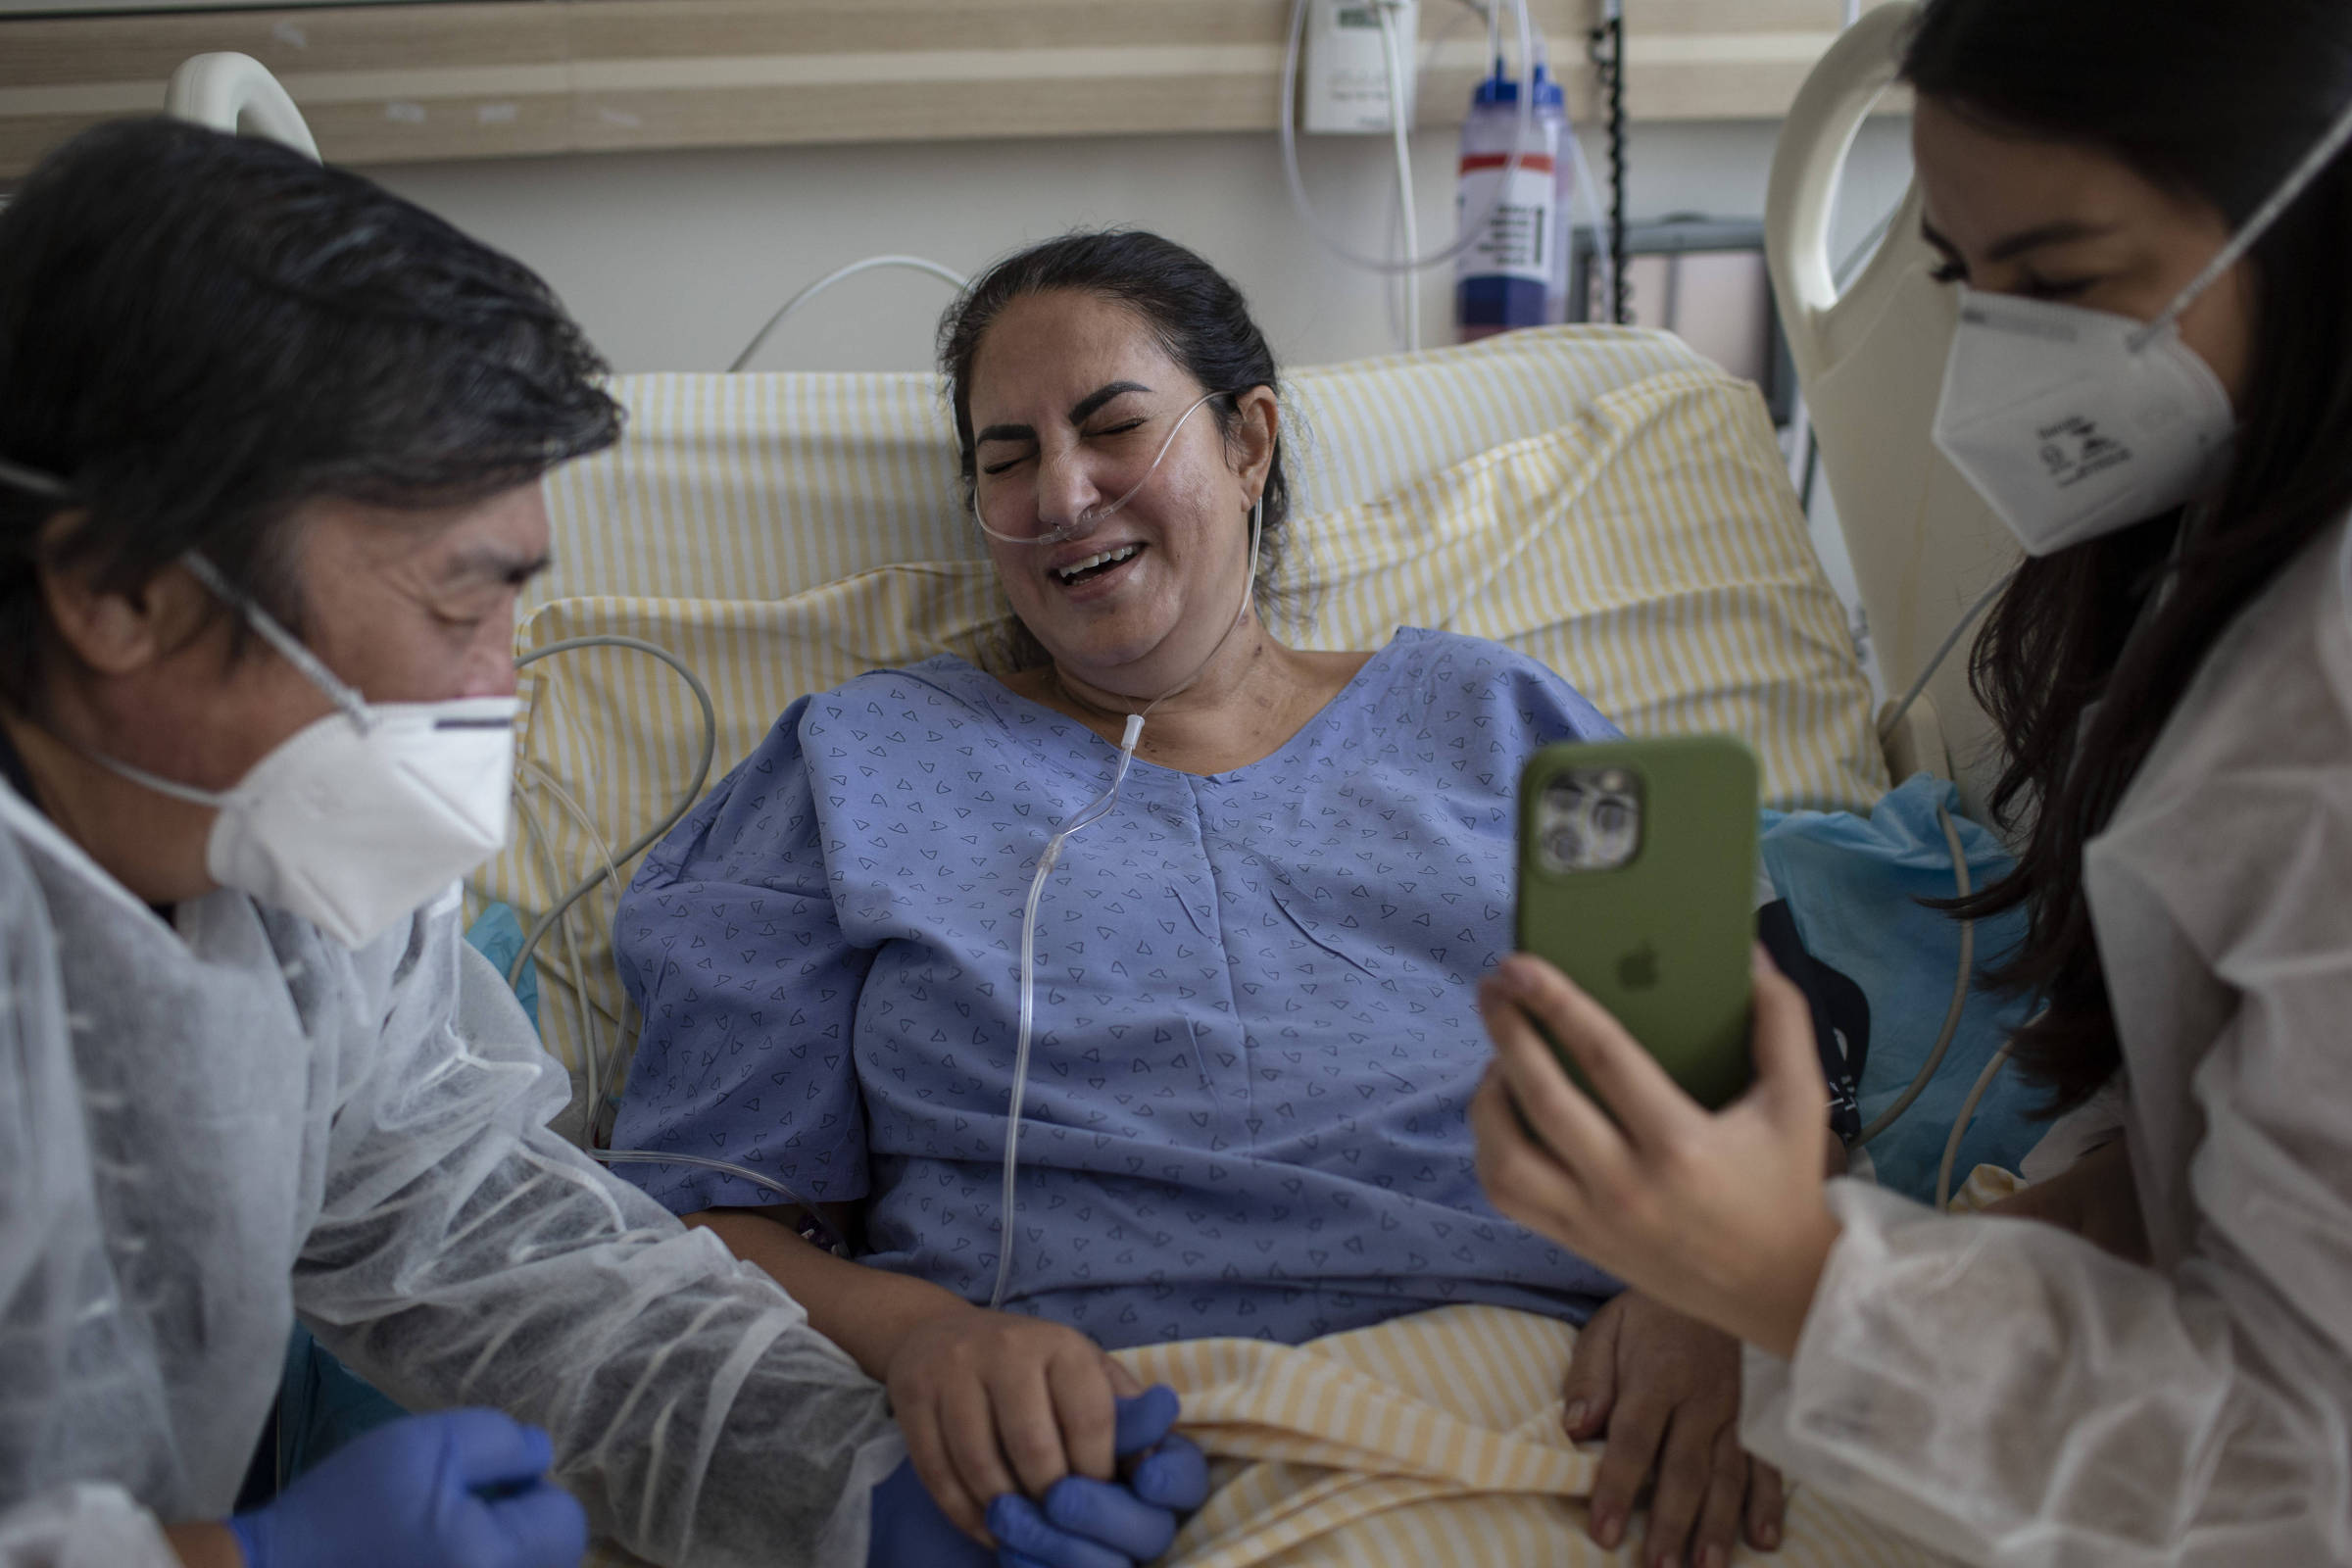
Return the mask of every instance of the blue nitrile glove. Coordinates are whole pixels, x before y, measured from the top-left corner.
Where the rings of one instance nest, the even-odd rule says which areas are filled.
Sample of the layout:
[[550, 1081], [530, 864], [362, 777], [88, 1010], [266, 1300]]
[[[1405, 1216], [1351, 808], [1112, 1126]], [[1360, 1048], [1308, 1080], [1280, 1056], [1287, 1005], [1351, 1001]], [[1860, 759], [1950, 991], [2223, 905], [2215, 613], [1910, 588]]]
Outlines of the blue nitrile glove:
[[249, 1568], [577, 1568], [590, 1537], [581, 1505], [545, 1477], [554, 1455], [547, 1433], [478, 1407], [410, 1417], [375, 1429], [339, 1449], [264, 1507], [228, 1520]]
[[868, 1568], [993, 1568], [997, 1556], [959, 1529], [942, 1513], [908, 1460], [903, 1462], [872, 1491]]
[[1002, 1544], [999, 1568], [1127, 1568], [1158, 1558], [1171, 1545], [1184, 1517], [1204, 1502], [1208, 1492], [1206, 1461], [1195, 1444], [1170, 1432], [1180, 1409], [1176, 1395], [1164, 1386], [1155, 1386], [1138, 1397], [1118, 1399], [1114, 1451], [1122, 1459], [1144, 1454], [1122, 1483], [1105, 1483], [1079, 1476], [1067, 1476], [1048, 1490], [1043, 1510], [1018, 1494], [1000, 1496], [991, 1502], [987, 1522]]

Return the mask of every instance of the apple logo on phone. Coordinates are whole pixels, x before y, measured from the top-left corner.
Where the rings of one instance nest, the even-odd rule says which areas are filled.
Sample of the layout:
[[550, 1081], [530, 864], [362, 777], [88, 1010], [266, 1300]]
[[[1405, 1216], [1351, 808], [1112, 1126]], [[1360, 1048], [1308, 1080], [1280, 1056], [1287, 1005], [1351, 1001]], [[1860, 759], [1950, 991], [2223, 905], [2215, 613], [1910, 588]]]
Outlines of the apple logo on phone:
[[1628, 991], [1640, 991], [1654, 988], [1659, 980], [1657, 952], [1651, 944], [1644, 942], [1642, 946], [1624, 955], [1619, 960], [1617, 967], [1617, 977], [1621, 986]]

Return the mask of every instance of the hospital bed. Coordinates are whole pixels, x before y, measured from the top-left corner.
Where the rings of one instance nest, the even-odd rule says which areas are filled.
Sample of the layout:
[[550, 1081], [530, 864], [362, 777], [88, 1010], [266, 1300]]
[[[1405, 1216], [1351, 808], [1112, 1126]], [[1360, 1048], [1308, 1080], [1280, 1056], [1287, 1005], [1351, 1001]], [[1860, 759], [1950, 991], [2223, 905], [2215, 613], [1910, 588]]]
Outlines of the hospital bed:
[[[1841, 294], [1835, 284], [1828, 241], [1838, 175], [1858, 128], [1894, 78], [1901, 39], [1917, 7], [1893, 3], [1869, 11], [1839, 38], [1808, 77], [1784, 124], [1771, 171], [1765, 218], [1766, 247], [1776, 297], [1886, 684], [1897, 695], [1912, 688], [1957, 624], [2020, 560], [2014, 539], [1929, 438], [1956, 313], [1956, 293], [1930, 276], [1936, 259], [1921, 234], [1919, 188], [1906, 191], [1876, 253]], [[1919, 766], [1956, 779], [1969, 813], [1983, 820], [1997, 767], [1992, 725], [1967, 686], [1965, 634], [1888, 741], [1898, 778]]]
[[[1972, 808], [1985, 797], [1984, 722], [1953, 659], [1886, 733], [1758, 394], [1662, 333], [1566, 326], [1292, 373], [1285, 409], [1298, 499], [1278, 630], [1304, 647], [1375, 647], [1399, 625], [1432, 625], [1497, 638], [1550, 662], [1631, 731], [1734, 730], [1758, 750], [1769, 805], [1867, 811], [1895, 778], [1919, 768], [1957, 777]], [[747, 752], [792, 700], [871, 667], [952, 652], [989, 665], [1006, 615], [956, 492], [952, 429], [936, 378], [927, 374], [677, 373], [615, 377], [630, 422], [617, 448], [554, 473], [546, 485], [559, 561], [522, 606], [517, 842], [472, 880], [474, 903], [507, 902], [540, 931], [541, 1028], [591, 1102], [609, 1102], [624, 1076], [632, 1027], [609, 951], [613, 900], [638, 845]], [[2004, 533], [1927, 442], [1951, 316], [1946, 294], [1929, 281], [1912, 194], [1876, 256], [1841, 296], [1832, 286], [1827, 252], [1831, 199], [1852, 134], [1889, 77], [1906, 5], [1874, 9], [1821, 63], [1790, 116], [1772, 172], [1766, 237], [1781, 309], [1888, 688], [1900, 693], [1919, 675], [1952, 624], [2010, 564]], [[240, 122], [313, 151], [294, 106], [254, 62], [213, 55], [189, 62], [172, 85], [173, 110], [226, 128]]]

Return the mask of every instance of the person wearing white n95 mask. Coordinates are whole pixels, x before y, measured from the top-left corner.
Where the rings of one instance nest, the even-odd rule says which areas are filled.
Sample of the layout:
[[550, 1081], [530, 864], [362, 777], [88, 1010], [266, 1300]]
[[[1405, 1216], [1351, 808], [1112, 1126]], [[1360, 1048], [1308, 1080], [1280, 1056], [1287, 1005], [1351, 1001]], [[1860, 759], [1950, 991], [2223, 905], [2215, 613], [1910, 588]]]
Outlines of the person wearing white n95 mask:
[[[1716, 1116], [1680, 1095], [1624, 1030], [1547, 965], [1514, 956], [1486, 997], [1498, 1066], [1471, 1109], [1486, 1186], [1497, 1206], [1747, 1345], [1740, 1439], [1749, 1451], [1967, 1561], [2010, 1566], [2352, 1564], [2352, 7], [2327, 0], [2217, 9], [2203, 0], [1928, 0], [1904, 51], [1925, 233], [1964, 295], [1935, 436], [2029, 551], [1976, 644], [1973, 674], [2005, 746], [1996, 803], [2021, 846], [2013, 872], [1958, 905], [1965, 916], [2026, 907], [2028, 935], [1984, 979], [2036, 1004], [2007, 1049], [2054, 1111], [2121, 1107], [2076, 1162], [1981, 1214], [1949, 1216], [1845, 1179], [1822, 1187], [1813, 1132], [1822, 1090], [1795, 993], [1769, 969], [1757, 974], [1754, 1093]], [[1578, 1060], [1614, 1118], [1562, 1074], [1530, 1016]]]
[[2029, 555], [2039, 557], [2156, 516], [2215, 486], [2227, 473], [2236, 420], [2228, 389], [2178, 328], [2182, 314], [2260, 240], [2279, 216], [2352, 140], [2352, 105], [2239, 230], [2150, 322], [2065, 302], [1961, 288], [1959, 315], [1934, 428], [1934, 441], [2007, 524]]
[[[495, 969], [464, 944], [456, 880], [505, 840], [514, 739], [515, 602], [551, 551], [541, 474], [613, 441], [620, 421], [593, 351], [535, 275], [368, 181], [274, 145], [159, 120], [96, 126], [49, 155], [0, 212], [0, 1568], [575, 1568], [592, 1530], [660, 1565], [787, 1568], [864, 1562], [877, 1486], [905, 1457], [881, 1389], [808, 1326], [802, 1307], [550, 1130], [571, 1090]], [[264, 1439], [297, 1318], [327, 1350], [410, 1412], [287, 1481]]]
[[302, 728], [265, 756], [228, 791], [212, 791], [170, 780], [98, 753], [92, 759], [134, 783], [218, 812], [208, 837], [207, 867], [215, 881], [310, 919], [345, 947], [361, 948], [504, 846], [511, 812], [515, 699], [511, 696], [464, 697], [436, 702], [371, 705], [339, 679], [261, 607], [236, 590], [201, 556], [190, 553], [180, 564], [334, 704], [336, 710]]

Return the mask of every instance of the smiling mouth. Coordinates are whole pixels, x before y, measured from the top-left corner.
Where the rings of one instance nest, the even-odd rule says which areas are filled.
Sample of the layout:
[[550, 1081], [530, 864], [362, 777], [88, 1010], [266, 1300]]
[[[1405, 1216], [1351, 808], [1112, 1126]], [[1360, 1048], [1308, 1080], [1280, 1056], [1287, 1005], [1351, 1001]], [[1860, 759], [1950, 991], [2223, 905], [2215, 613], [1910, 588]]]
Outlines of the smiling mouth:
[[1129, 544], [1104, 551], [1054, 569], [1054, 575], [1065, 586], [1073, 586], [1103, 576], [1137, 557], [1143, 549], [1142, 544]]

